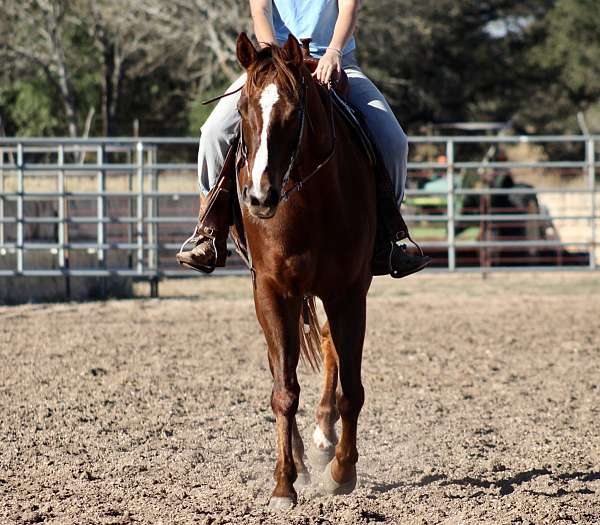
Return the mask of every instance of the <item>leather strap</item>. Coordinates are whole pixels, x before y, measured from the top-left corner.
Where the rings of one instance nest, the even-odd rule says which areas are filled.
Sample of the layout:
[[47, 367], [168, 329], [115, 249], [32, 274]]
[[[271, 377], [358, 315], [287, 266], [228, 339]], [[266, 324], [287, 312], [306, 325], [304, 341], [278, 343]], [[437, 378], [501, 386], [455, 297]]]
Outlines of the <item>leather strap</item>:
[[236, 177], [236, 155], [239, 137], [236, 135], [229, 147], [222, 170], [218, 177], [216, 185], [212, 188], [207, 197], [205, 208], [200, 212], [199, 217], [198, 224], [196, 229], [199, 236], [205, 236], [213, 239], [220, 240], [227, 239], [230, 227], [233, 223], [233, 218], [231, 208], [231, 192], [235, 191]]

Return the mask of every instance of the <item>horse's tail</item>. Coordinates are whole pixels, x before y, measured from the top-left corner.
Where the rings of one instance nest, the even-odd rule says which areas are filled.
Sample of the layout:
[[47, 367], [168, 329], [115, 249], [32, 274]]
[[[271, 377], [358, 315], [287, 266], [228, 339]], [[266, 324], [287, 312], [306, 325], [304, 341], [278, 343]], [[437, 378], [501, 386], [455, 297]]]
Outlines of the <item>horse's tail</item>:
[[304, 298], [302, 310], [299, 320], [300, 354], [303, 361], [309, 364], [311, 368], [315, 372], [319, 370], [322, 361], [321, 348], [321, 330], [316, 310], [315, 301], [314, 296], [308, 296]]

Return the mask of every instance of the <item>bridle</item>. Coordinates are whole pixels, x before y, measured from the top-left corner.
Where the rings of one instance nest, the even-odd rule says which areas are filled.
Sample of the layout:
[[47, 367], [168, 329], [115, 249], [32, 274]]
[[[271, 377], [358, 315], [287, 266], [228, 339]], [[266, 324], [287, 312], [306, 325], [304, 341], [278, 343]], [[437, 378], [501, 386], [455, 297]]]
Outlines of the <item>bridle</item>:
[[[307, 116], [306, 104], [307, 96], [307, 85], [304, 74], [301, 77], [301, 95], [299, 108], [300, 126], [295, 148], [290, 158], [287, 169], [283, 177], [282, 182], [280, 196], [280, 201], [284, 202], [288, 200], [291, 194], [302, 189], [304, 185], [326, 165], [334, 157], [336, 146], [336, 138], [334, 118], [334, 104], [330, 93], [328, 91], [330, 126], [330, 132], [332, 143], [331, 150], [326, 156], [324, 160], [306, 176], [294, 182], [292, 178], [292, 174], [296, 166], [296, 162], [301, 151]], [[248, 174], [250, 172], [249, 160], [247, 147], [243, 135], [243, 127], [240, 123], [240, 131], [239, 150]], [[223, 96], [236, 93], [233, 92]], [[288, 187], [291, 181], [292, 185]]]

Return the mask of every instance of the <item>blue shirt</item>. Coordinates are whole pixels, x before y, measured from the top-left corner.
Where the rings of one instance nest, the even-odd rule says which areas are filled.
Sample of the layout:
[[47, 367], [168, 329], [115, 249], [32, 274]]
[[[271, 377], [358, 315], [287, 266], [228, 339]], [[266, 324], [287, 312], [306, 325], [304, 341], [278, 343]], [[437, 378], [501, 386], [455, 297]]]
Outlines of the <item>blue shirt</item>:
[[[273, 24], [277, 41], [281, 44], [285, 43], [290, 33], [298, 39], [309, 38], [313, 39], [310, 46], [311, 54], [321, 57], [331, 42], [339, 12], [338, 5], [338, 0], [272, 0], [273, 8]], [[353, 35], [341, 52], [345, 55], [355, 49], [355, 40]]]

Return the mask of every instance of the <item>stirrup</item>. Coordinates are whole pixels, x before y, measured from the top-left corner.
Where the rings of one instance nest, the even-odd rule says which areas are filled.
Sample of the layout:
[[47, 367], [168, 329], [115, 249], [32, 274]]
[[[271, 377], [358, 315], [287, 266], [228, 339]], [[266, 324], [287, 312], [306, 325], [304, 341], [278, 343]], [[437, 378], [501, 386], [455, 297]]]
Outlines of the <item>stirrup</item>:
[[413, 239], [408, 231], [404, 232], [404, 231], [396, 234], [395, 239], [391, 241], [392, 245], [397, 245], [404, 248], [405, 250], [407, 249], [406, 244], [401, 245], [397, 244], [404, 239], [408, 239], [418, 250], [421, 257], [423, 257], [424, 253], [422, 249], [418, 243]]
[[[418, 246], [417, 246], [421, 252], [421, 255], [411, 256], [408, 252], [407, 244], [398, 244], [395, 242], [391, 242], [391, 246], [389, 258], [389, 273], [392, 278], [402, 278], [418, 272], [430, 265], [432, 260], [430, 256], [425, 256]], [[399, 255], [398, 252], [401, 252], [401, 257], [405, 257], [412, 258], [417, 265], [407, 269], [406, 268], [402, 271], [398, 268], [394, 268], [394, 255]]]
[[[219, 255], [219, 251], [216, 245], [216, 239], [211, 238], [198, 235], [198, 227], [195, 228], [194, 234], [187, 239], [182, 245], [178, 253], [176, 258], [179, 265], [185, 268], [206, 274], [210, 274], [216, 269]], [[179, 259], [179, 255], [184, 252], [184, 248], [191, 242], [195, 242], [198, 247], [199, 241], [204, 238], [211, 243], [215, 254], [215, 263], [212, 265], [193, 264]]]
[[200, 229], [198, 225], [196, 225], [193, 234], [183, 242], [178, 253], [180, 254], [185, 251], [185, 247], [190, 243], [195, 241], [197, 242], [202, 236], [200, 233]]

